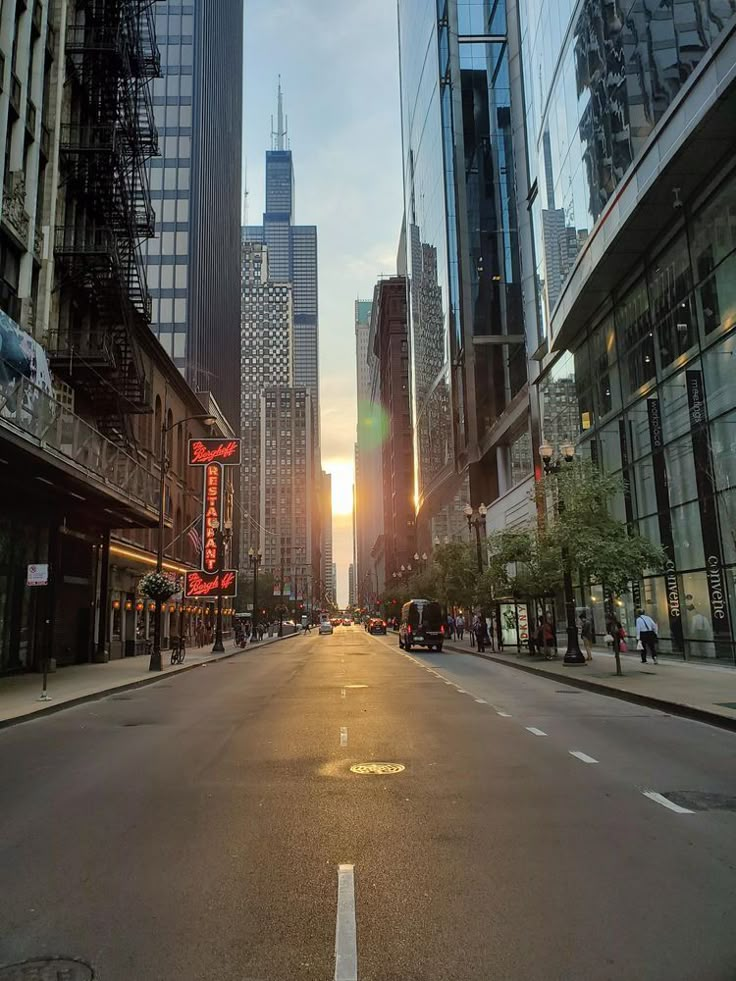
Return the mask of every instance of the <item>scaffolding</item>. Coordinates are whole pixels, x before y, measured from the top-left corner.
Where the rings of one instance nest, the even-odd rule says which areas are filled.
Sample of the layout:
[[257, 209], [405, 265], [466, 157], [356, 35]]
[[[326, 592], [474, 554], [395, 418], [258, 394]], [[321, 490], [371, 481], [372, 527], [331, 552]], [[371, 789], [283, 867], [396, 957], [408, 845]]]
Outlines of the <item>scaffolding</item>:
[[140, 352], [140, 331], [150, 329], [151, 303], [139, 249], [141, 241], [154, 235], [155, 221], [148, 180], [147, 161], [159, 151], [149, 83], [161, 74], [153, 11], [155, 0], [79, 0], [71, 7], [66, 34], [66, 83], [69, 89], [68, 111], [60, 135], [60, 178], [65, 190], [64, 222], [55, 229], [54, 246], [60, 302], [59, 324], [50, 336], [50, 353], [55, 373], [69, 383], [86, 404], [104, 435], [120, 444], [132, 443], [131, 414], [151, 411], [151, 396]]

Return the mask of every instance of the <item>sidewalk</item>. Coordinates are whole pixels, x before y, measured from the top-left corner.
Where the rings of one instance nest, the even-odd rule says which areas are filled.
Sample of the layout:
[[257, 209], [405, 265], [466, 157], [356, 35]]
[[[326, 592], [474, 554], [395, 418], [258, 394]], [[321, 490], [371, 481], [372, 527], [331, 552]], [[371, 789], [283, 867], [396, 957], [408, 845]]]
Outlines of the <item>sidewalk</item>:
[[473, 655], [561, 682], [724, 727], [736, 731], [736, 668], [682, 661], [660, 657], [657, 666], [651, 663], [643, 664], [636, 652], [621, 655], [623, 677], [616, 677], [614, 655], [606, 648], [593, 648], [593, 661], [585, 666], [565, 666], [562, 662], [563, 650], [557, 659], [550, 661], [526, 653], [480, 654], [463, 641], [444, 645], [446, 650]]
[[0, 679], [0, 729], [37, 716], [54, 712], [83, 702], [101, 698], [110, 693], [151, 684], [178, 673], [227, 658], [242, 652], [254, 652], [298, 634], [287, 634], [283, 638], [271, 637], [242, 649], [231, 640], [225, 642], [225, 653], [212, 654], [211, 644], [204, 647], [187, 649], [184, 665], [169, 665], [170, 651], [162, 651], [163, 668], [162, 672], [150, 672], [148, 668], [149, 660], [147, 656], [125, 658], [104, 663], [76, 665], [62, 668], [48, 676], [47, 689], [51, 701], [40, 701], [43, 676], [39, 673], [30, 673]]

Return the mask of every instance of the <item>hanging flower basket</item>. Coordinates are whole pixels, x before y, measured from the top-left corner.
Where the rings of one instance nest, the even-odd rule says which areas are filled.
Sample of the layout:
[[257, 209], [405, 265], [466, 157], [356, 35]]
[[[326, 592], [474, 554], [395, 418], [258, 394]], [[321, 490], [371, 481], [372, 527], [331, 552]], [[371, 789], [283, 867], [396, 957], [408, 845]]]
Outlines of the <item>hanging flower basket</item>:
[[154, 600], [165, 601], [181, 590], [181, 585], [178, 579], [173, 575], [166, 573], [154, 571], [143, 576], [139, 583], [139, 592], [143, 595]]

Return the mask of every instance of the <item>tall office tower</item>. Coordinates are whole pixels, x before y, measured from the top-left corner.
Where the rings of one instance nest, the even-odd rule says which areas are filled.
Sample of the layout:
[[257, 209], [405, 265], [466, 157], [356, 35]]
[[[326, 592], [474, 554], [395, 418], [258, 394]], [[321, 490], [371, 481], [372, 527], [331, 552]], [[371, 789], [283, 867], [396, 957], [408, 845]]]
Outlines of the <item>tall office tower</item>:
[[288, 282], [273, 282], [269, 275], [269, 251], [267, 246], [243, 239], [241, 250], [241, 350], [240, 355], [241, 411], [240, 426], [241, 446], [240, 499], [243, 516], [240, 531], [240, 556], [246, 555], [249, 548], [258, 542], [257, 525], [260, 510], [261, 469], [260, 464], [260, 400], [266, 388], [293, 384], [292, 361], [293, 315], [292, 285]]
[[379, 593], [385, 589], [386, 582], [392, 580], [392, 573], [400, 571], [402, 565], [411, 565], [416, 548], [412, 430], [410, 418], [406, 280], [401, 275], [379, 281], [375, 288], [373, 310], [375, 322], [374, 345], [379, 377], [379, 399], [386, 421], [386, 434], [382, 443], [383, 509], [383, 545], [380, 555], [374, 555], [374, 565], [377, 575]]
[[354, 564], [350, 562], [348, 569], [348, 605], [353, 608], [356, 604], [355, 583], [355, 571]]
[[[523, 106], [513, 128], [506, 13], [516, 0], [483, 5], [452, 1], [424, 4], [419, 14], [413, 0], [398, 0], [406, 243], [405, 265], [409, 281], [409, 319], [419, 552], [430, 548], [436, 534], [463, 532], [462, 508], [466, 503], [490, 505], [489, 527], [504, 520], [508, 495], [520, 473], [510, 460], [521, 456], [516, 445], [529, 447], [530, 420], [521, 287], [521, 269], [514, 176], [526, 157], [513, 144]], [[526, 482], [532, 481], [532, 460], [528, 452], [522, 468]], [[518, 490], [526, 506], [525, 487]]]
[[376, 493], [377, 475], [371, 468], [371, 461], [375, 456], [375, 441], [373, 428], [375, 408], [371, 400], [371, 357], [369, 346], [372, 300], [355, 300], [354, 319], [356, 354], [357, 409], [357, 426], [355, 450], [354, 525], [354, 559], [357, 593], [360, 602], [361, 585], [366, 577], [372, 575], [370, 552], [375, 540], [370, 538], [370, 505]]
[[240, 303], [240, 253], [242, 70], [243, 0], [203, 0], [194, 4], [155, 4], [156, 25], [161, 51], [161, 76], [153, 85], [154, 112], [160, 135], [160, 156], [151, 161], [149, 174], [156, 219], [156, 235], [142, 251], [152, 297], [152, 326], [160, 341], [196, 391], [212, 391], [234, 429], [239, 423]]
[[[681, 657], [720, 659], [733, 665], [736, 651], [736, 553], [734, 549], [736, 453], [736, 393], [732, 367], [736, 346], [736, 173], [733, 166], [733, 139], [736, 114], [736, 24], [733, 2], [717, 0], [705, 5], [676, 2], [659, 6], [655, 17], [647, 0], [630, 0], [623, 19], [596, 0], [560, 5], [519, 0], [509, 7], [508, 34], [513, 107], [522, 88], [528, 100], [514, 133], [528, 132], [528, 167], [517, 167], [519, 223], [529, 229], [524, 288], [527, 347], [531, 356], [532, 404], [544, 439], [558, 452], [562, 442], [576, 442], [578, 455], [595, 461], [626, 488], [618, 503], [620, 517], [663, 546], [668, 559], [662, 572], [645, 577], [622, 595], [617, 614], [631, 631], [635, 604], [642, 602], [658, 624], [660, 649]], [[577, 595], [578, 606], [589, 604], [596, 631], [603, 631], [603, 593], [596, 584]]]
[[277, 580], [283, 579], [285, 595], [290, 595], [294, 581], [303, 582], [309, 576], [312, 563], [315, 501], [313, 488], [319, 484], [314, 475], [313, 414], [310, 393], [305, 387], [268, 387], [261, 397], [260, 417], [261, 439], [261, 481], [259, 531], [264, 570], [272, 573]]
[[276, 128], [272, 134], [272, 149], [266, 153], [266, 203], [262, 226], [247, 226], [246, 236], [249, 240], [261, 242], [269, 247], [270, 275], [274, 281], [289, 281], [293, 286], [294, 328], [293, 367], [294, 385], [309, 388], [315, 412], [315, 437], [317, 446], [319, 441], [318, 289], [317, 226], [295, 225], [295, 187], [292, 151], [288, 148], [287, 125], [283, 110], [283, 98], [279, 81]]
[[336, 602], [336, 585], [333, 560], [332, 505], [332, 478], [330, 474], [323, 471], [320, 497], [321, 507], [320, 521], [321, 541], [321, 564], [320, 577], [324, 585], [324, 593], [332, 602]]

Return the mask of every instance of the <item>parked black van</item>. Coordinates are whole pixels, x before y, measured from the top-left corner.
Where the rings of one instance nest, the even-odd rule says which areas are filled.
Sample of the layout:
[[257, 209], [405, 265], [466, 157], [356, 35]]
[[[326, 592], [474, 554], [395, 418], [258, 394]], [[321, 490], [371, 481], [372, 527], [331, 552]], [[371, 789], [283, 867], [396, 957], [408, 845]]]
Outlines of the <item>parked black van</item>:
[[415, 599], [408, 602], [402, 607], [401, 620], [399, 631], [399, 646], [408, 652], [415, 646], [423, 646], [431, 650], [442, 651], [442, 647], [445, 636], [445, 618], [442, 608], [439, 603], [425, 599]]

